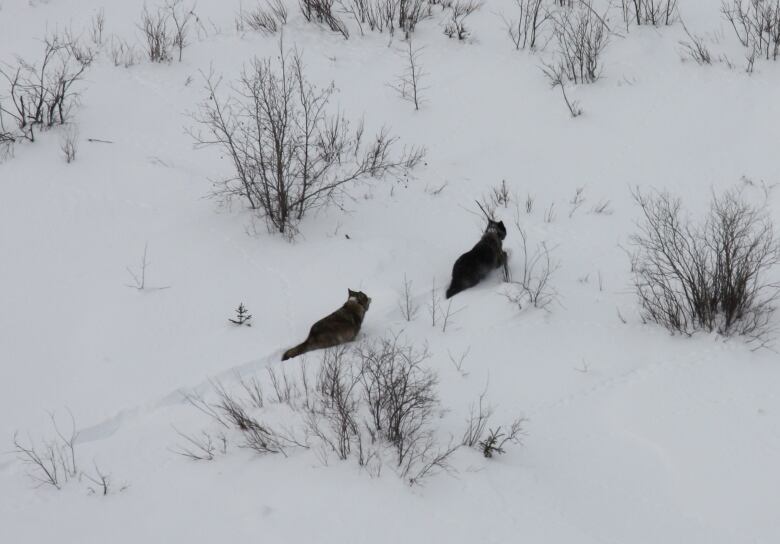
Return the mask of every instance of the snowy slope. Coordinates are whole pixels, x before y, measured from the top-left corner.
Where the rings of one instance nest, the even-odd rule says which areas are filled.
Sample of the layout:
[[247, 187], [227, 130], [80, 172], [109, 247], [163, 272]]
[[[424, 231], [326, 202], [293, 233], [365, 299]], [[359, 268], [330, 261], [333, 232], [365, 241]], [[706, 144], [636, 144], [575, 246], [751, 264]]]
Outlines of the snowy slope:
[[[77, 161], [64, 164], [57, 129], [15, 149], [15, 157], [0, 164], [0, 365], [0, 451], [11, 451], [14, 430], [38, 439], [52, 436], [47, 409], [63, 417], [71, 409], [80, 430], [77, 454], [83, 468], [95, 462], [112, 476], [116, 492], [105, 498], [88, 494], [88, 482], [71, 482], [60, 491], [33, 485], [15, 454], [0, 456], [0, 534], [3, 542], [204, 542], [215, 540], [286, 542], [668, 542], [695, 543], [779, 541], [780, 368], [777, 353], [713, 336], [676, 337], [639, 319], [625, 246], [638, 216], [631, 187], [671, 189], [696, 213], [707, 204], [711, 192], [753, 181], [746, 194], [760, 198], [760, 182], [779, 183], [780, 65], [761, 62], [752, 76], [742, 72], [740, 50], [714, 3], [679, 0], [688, 28], [712, 35], [713, 47], [735, 59], [736, 69], [680, 61], [680, 27], [631, 29], [606, 49], [604, 77], [595, 84], [570, 90], [585, 112], [574, 120], [540, 72], [541, 56], [513, 50], [498, 14], [511, 11], [513, 2], [490, 1], [472, 17], [474, 38], [469, 44], [446, 39], [438, 17], [422, 23], [413, 36], [428, 74], [425, 105], [418, 113], [387, 86], [404, 67], [402, 41], [355, 31], [349, 41], [305, 22], [292, 1], [284, 41], [301, 49], [310, 77], [320, 85], [336, 82], [335, 102], [354, 120], [364, 115], [369, 129], [387, 125], [406, 143], [427, 146], [426, 162], [407, 180], [388, 180], [355, 186], [354, 199], [306, 218], [295, 244], [266, 233], [239, 204], [227, 209], [208, 197], [213, 181], [230, 174], [230, 164], [214, 149], [195, 149], [186, 131], [203, 93], [201, 72], [212, 66], [229, 81], [252, 56], [275, 55], [278, 37], [236, 33], [233, 21], [240, 2], [200, 1], [196, 9], [210, 31], [185, 49], [183, 63], [115, 68], [105, 52], [88, 71], [76, 117], [81, 139]], [[303, 339], [311, 323], [343, 303], [348, 288], [365, 290], [373, 299], [361, 335], [369, 339], [400, 331], [414, 343], [428, 342], [443, 407], [437, 433], [460, 437], [470, 406], [486, 387], [499, 424], [526, 416], [524, 444], [493, 460], [465, 448], [454, 454], [452, 474], [438, 474], [421, 487], [408, 487], [388, 466], [374, 479], [352, 461], [321, 460], [312, 452], [260, 457], [236, 446], [209, 463], [194, 463], [174, 453], [178, 429], [194, 433], [213, 424], [181, 399], [181, 391], [211, 392], [209, 379], [235, 386], [236, 374], [265, 376], [265, 367], [282, 368], [281, 351]], [[454, 298], [455, 321], [445, 332], [431, 326], [426, 307], [433, 282], [442, 293], [455, 258], [475, 242], [484, 226], [472, 203], [503, 179], [518, 197], [521, 210], [498, 208], [509, 229], [506, 244], [515, 259], [520, 252], [516, 218], [534, 243], [546, 241], [561, 266], [552, 280], [560, 299], [548, 312], [509, 304], [498, 276]], [[106, 32], [135, 42], [142, 3], [101, 0], [5, 1], [0, 4], [0, 60], [35, 58], [47, 28], [85, 28], [97, 8], [105, 9]], [[408, 324], [397, 307], [405, 274], [411, 280], [420, 315]], [[148, 283], [165, 290], [137, 291], [126, 286], [148, 243]], [[242, 300], [254, 315], [253, 327], [234, 328], [226, 320]], [[569, 216], [576, 188], [584, 186], [584, 205]], [[775, 191], [768, 202], [775, 221], [780, 221], [780, 197]], [[448, 356], [470, 350], [460, 374]], [[612, 214], [591, 214], [592, 206], [608, 199]], [[531, 214], [523, 209], [527, 194], [536, 198]]]

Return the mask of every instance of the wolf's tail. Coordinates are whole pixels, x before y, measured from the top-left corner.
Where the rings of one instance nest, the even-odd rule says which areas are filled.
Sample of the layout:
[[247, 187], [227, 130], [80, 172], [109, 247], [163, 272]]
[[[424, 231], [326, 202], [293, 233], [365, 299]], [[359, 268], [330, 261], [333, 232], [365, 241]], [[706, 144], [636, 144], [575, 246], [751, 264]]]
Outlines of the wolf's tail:
[[308, 340], [288, 350], [284, 353], [282, 357], [282, 361], [298, 356], [308, 351], [309, 351], [308, 344]]
[[452, 282], [447, 290], [445, 294], [447, 299], [451, 298], [453, 296], [463, 290], [463, 289], [456, 285], [455, 282]]

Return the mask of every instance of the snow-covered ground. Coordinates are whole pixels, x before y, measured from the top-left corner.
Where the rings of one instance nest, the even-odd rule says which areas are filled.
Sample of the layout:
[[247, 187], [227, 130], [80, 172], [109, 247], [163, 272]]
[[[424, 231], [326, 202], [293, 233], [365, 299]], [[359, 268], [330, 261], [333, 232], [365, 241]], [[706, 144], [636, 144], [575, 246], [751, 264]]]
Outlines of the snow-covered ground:
[[[574, 120], [539, 68], [546, 54], [516, 51], [505, 34], [500, 13], [511, 14], [514, 2], [490, 0], [469, 19], [474, 35], [468, 44], [445, 38], [439, 9], [413, 33], [427, 76], [424, 106], [417, 112], [388, 86], [404, 69], [403, 40], [376, 33], [343, 38], [305, 21], [292, 0], [284, 41], [302, 52], [308, 76], [322, 86], [335, 82], [334, 105], [373, 130], [385, 124], [405, 143], [425, 145], [429, 154], [409, 179], [373, 181], [353, 187], [351, 199], [307, 217], [294, 244], [267, 232], [237, 203], [228, 209], [209, 197], [213, 181], [230, 175], [230, 163], [215, 149], [195, 149], [187, 130], [204, 95], [202, 73], [212, 68], [230, 81], [251, 58], [277, 54], [279, 37], [234, 30], [238, 2], [199, 1], [196, 9], [208, 32], [185, 48], [183, 62], [115, 67], [105, 49], [87, 73], [75, 118], [81, 140], [76, 161], [66, 165], [59, 148], [61, 129], [42, 133], [35, 143], [19, 145], [0, 168], [0, 542], [341, 542], [772, 543], [780, 541], [780, 355], [716, 335], [675, 336], [640, 319], [625, 248], [639, 214], [630, 189], [669, 189], [699, 213], [714, 191], [742, 185], [747, 195], [763, 196], [761, 185], [780, 183], [780, 63], [758, 62], [754, 74], [745, 74], [742, 51], [714, 1], [679, 0], [687, 26], [734, 62], [701, 66], [681, 59], [682, 27], [624, 29], [617, 10], [610, 17], [616, 31], [605, 52], [603, 77], [593, 85], [567, 88], [585, 112]], [[524, 443], [491, 460], [465, 447], [454, 454], [451, 473], [441, 473], [411, 488], [388, 465], [374, 478], [355, 463], [296, 449], [288, 456], [260, 456], [232, 445], [212, 462], [193, 462], [173, 452], [180, 441], [175, 429], [195, 433], [213, 424], [181, 399], [183, 390], [209, 394], [215, 378], [231, 388], [239, 375], [266, 377], [266, 368], [298, 370], [299, 361], [279, 362], [282, 351], [303, 339], [311, 323], [344, 303], [347, 288], [364, 290], [373, 300], [360, 336], [367, 340], [398, 332], [417, 345], [428, 344], [443, 411], [435, 423], [437, 435], [461, 437], [470, 406], [486, 388], [496, 425], [526, 416]], [[509, 304], [498, 275], [452, 299], [455, 316], [445, 332], [432, 326], [426, 309], [433, 284], [443, 296], [454, 259], [477, 240], [484, 225], [473, 202], [504, 180], [517, 198], [498, 212], [510, 228], [505, 244], [516, 261], [520, 247], [516, 219], [534, 244], [546, 242], [560, 266], [552, 280], [559, 300], [546, 311]], [[106, 33], [136, 43], [141, 0], [5, 0], [0, 3], [0, 61], [37, 58], [47, 29], [85, 29], [98, 9], [105, 9]], [[69, 482], [60, 490], [34, 484], [13, 449], [13, 432], [40, 441], [54, 438], [47, 410], [67, 429], [70, 409], [79, 429], [75, 455], [86, 472], [95, 464], [111, 475], [112, 491], [107, 498], [90, 494], [87, 480]], [[421, 311], [411, 323], [403, 320], [398, 304], [405, 275]], [[148, 246], [147, 285], [167, 289], [139, 291], [126, 286]], [[235, 327], [226, 321], [240, 301], [254, 314], [252, 327]], [[780, 223], [780, 194], [769, 193], [770, 214]], [[572, 213], [570, 201], [581, 186], [585, 203]], [[460, 372], [449, 359], [469, 349]], [[610, 213], [592, 213], [593, 206], [608, 200]], [[321, 358], [312, 352], [306, 364], [316, 368]], [[526, 196], [535, 198], [532, 212], [525, 212]]]

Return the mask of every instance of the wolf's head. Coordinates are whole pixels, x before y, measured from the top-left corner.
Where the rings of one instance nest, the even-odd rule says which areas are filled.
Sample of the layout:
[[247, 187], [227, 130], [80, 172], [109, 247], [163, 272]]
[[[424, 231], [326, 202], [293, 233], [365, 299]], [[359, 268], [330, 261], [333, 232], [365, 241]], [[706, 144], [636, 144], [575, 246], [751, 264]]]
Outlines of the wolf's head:
[[486, 234], [495, 234], [502, 242], [508, 233], [502, 220], [497, 222], [489, 219], [488, 221], [488, 225], [485, 231]]
[[368, 310], [369, 306], [371, 302], [371, 298], [361, 291], [354, 291], [348, 288], [348, 301], [353, 300], [361, 305], [365, 309], [363, 310]]

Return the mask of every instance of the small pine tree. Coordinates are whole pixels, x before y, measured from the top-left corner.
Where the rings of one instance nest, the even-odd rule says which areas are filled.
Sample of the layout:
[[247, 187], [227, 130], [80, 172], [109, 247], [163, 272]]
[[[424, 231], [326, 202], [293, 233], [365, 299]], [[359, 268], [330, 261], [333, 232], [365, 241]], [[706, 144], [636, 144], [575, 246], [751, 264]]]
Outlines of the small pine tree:
[[500, 432], [500, 427], [496, 430], [490, 430], [488, 436], [478, 444], [485, 458], [492, 458], [495, 453], [503, 454], [505, 451], [502, 447], [505, 440], [505, 434]]
[[252, 316], [244, 305], [245, 304], [241, 303], [235, 310], [236, 314], [235, 318], [229, 318], [230, 322], [237, 325], [242, 325], [251, 326], [250, 319], [251, 321]]

